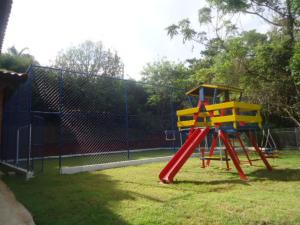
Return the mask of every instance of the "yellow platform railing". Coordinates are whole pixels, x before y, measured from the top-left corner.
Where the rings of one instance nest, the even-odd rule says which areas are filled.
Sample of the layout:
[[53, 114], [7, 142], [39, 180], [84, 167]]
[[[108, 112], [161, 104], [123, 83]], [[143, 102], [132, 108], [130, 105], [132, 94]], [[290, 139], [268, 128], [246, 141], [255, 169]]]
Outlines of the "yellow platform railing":
[[[213, 125], [225, 123], [233, 123], [234, 128], [236, 129], [238, 124], [238, 123], [242, 122], [248, 124], [258, 124], [259, 127], [262, 127], [262, 119], [260, 111], [261, 111], [261, 105], [241, 102], [237, 102], [231, 101], [233, 102], [227, 102], [218, 104], [208, 105], [205, 106], [207, 112], [211, 115], [212, 111], [214, 115], [210, 117], [210, 120], [212, 124]], [[218, 111], [220, 115], [216, 115], [216, 111]], [[250, 113], [255, 115], [246, 115]]]
[[[193, 107], [195, 108], [191, 108], [180, 110], [179, 109], [176, 113], [178, 118], [177, 125], [177, 126], [179, 129], [186, 128], [194, 126], [199, 127], [205, 127], [213, 125], [208, 121], [209, 115], [209, 113], [207, 112], [199, 112], [199, 107]], [[197, 115], [198, 113], [198, 117], [197, 121], [195, 121], [194, 116]]]

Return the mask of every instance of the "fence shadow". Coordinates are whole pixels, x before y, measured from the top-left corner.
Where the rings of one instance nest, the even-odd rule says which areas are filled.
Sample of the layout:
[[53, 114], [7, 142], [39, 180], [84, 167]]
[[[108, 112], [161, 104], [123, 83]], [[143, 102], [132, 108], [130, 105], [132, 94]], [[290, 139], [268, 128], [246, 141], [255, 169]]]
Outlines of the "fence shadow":
[[260, 169], [252, 172], [247, 175], [250, 177], [252, 177], [259, 180], [262, 179], [272, 180], [277, 181], [300, 181], [300, 169], [290, 169], [286, 168], [288, 169], [275, 169], [272, 171], [271, 172], [265, 169]]

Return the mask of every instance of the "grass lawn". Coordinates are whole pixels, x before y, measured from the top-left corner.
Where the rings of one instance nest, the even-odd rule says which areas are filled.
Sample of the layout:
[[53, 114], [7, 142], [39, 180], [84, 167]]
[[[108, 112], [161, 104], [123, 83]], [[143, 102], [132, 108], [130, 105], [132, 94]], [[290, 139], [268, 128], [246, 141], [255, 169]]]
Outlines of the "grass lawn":
[[[124, 152], [115, 152], [104, 154], [92, 155], [78, 156], [66, 157], [62, 156], [62, 167], [79, 166], [95, 164], [99, 164], [115, 162], [131, 160], [145, 159], [150, 158], [160, 157], [167, 156], [172, 156], [177, 149], [170, 148], [168, 149], [161, 149], [138, 151], [130, 151], [130, 153]], [[49, 162], [52, 171], [58, 163], [58, 158], [53, 160], [46, 157], [43, 159], [34, 159], [33, 166], [35, 173], [40, 173], [42, 170], [43, 164], [44, 162], [45, 167], [49, 167]], [[18, 167], [22, 168], [27, 169], [27, 161], [24, 160], [19, 162]]]
[[67, 157], [62, 159], [62, 166], [79, 166], [93, 164], [98, 164], [105, 163], [122, 161], [127, 160], [133, 160], [151, 158], [155, 157], [170, 156], [178, 149], [174, 150], [170, 148], [171, 149], [153, 150], [150, 151], [148, 150], [136, 152], [132, 151], [129, 153], [129, 157], [128, 159], [128, 154], [127, 152], [117, 153], [112, 153], [100, 155], [83, 156], [75, 157]]
[[300, 152], [285, 152], [280, 159], [269, 161], [276, 164], [273, 172], [267, 172], [258, 160], [253, 167], [242, 165], [249, 178], [248, 182], [240, 181], [234, 168], [230, 172], [220, 169], [220, 162], [213, 162], [210, 168], [203, 169], [199, 168], [200, 162], [197, 158], [190, 159], [176, 177], [176, 182], [170, 185], [160, 184], [158, 180], [158, 174], [166, 163], [158, 163], [86, 173], [71, 175], [57, 175], [57, 164], [55, 160], [47, 161], [45, 173], [38, 176], [29, 181], [25, 181], [23, 177], [14, 177], [4, 176], [4, 180], [14, 192], [18, 200], [24, 204], [31, 212], [37, 225], [85, 225], [108, 224], [251, 224], [300, 224]]

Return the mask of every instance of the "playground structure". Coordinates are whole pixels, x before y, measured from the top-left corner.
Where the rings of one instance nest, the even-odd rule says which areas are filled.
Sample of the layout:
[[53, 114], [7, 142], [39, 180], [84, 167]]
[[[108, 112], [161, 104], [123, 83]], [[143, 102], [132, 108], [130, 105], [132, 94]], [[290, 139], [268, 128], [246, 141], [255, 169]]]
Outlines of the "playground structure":
[[[184, 143], [186, 133], [192, 128], [194, 114], [200, 110], [196, 106], [199, 99], [199, 89], [188, 95], [194, 108], [179, 110], [176, 116], [176, 110], [181, 109], [183, 105], [189, 105], [188, 98], [174, 98], [174, 92], [183, 91], [165, 86], [156, 86], [128, 80], [98, 76], [86, 76], [85, 74], [53, 68], [33, 66], [28, 70], [28, 79], [19, 86], [17, 90], [6, 97], [4, 106], [3, 135], [3, 143], [0, 153], [0, 162], [10, 165], [37, 175], [48, 168], [48, 160], [57, 159], [58, 172], [63, 173], [66, 168], [80, 171], [84, 168], [94, 169], [103, 164], [113, 164], [117, 166], [119, 162], [138, 160], [142, 158], [149, 158], [169, 160], [181, 145], [180, 135]], [[262, 142], [262, 130], [254, 131], [259, 127], [259, 123], [248, 123], [247, 126], [242, 126], [242, 122], [236, 122], [237, 129], [251, 128], [262, 150], [268, 152], [275, 143], [279, 149], [295, 149], [300, 148], [300, 129], [267, 130]], [[202, 106], [195, 129], [209, 126], [210, 130], [202, 144], [207, 140], [207, 146], [211, 146], [214, 132], [212, 122], [208, 111]], [[214, 88], [206, 89], [207, 107], [224, 102], [225, 90], [217, 92], [214, 100]], [[223, 157], [205, 155], [201, 158], [205, 166], [212, 164], [212, 160], [218, 160], [225, 159], [220, 164], [225, 165], [227, 151], [222, 150]], [[154, 92], [158, 95], [162, 90], [166, 95], [162, 105], [149, 105], [149, 99]], [[231, 100], [240, 98], [240, 90], [230, 91]], [[227, 133], [233, 145], [240, 143], [233, 133]], [[248, 147], [246, 132], [240, 132], [241, 138]], [[255, 110], [251, 112], [240, 112], [242, 116], [255, 116]], [[233, 130], [233, 123], [222, 123], [221, 129], [225, 129], [225, 125]], [[213, 154], [217, 154], [223, 146], [218, 146], [219, 137]], [[217, 114], [221, 110], [213, 110], [214, 116], [221, 117]], [[230, 109], [225, 109], [224, 114], [229, 115]], [[238, 151], [242, 150], [239, 146], [234, 148]], [[255, 154], [251, 152], [250, 157]], [[175, 128], [179, 126], [179, 131]], [[227, 158], [231, 160], [228, 154]]]
[[[165, 183], [172, 183], [175, 176], [188, 159], [208, 136], [212, 137], [209, 152], [206, 157], [204, 153], [204, 149], [201, 149], [201, 153], [202, 167], [210, 166], [210, 160], [222, 160], [226, 161], [227, 169], [229, 169], [229, 160], [231, 160], [239, 175], [240, 179], [244, 180], [248, 179], [241, 166], [242, 163], [232, 142], [231, 138], [235, 138], [239, 143], [243, 152], [246, 157], [246, 161], [250, 166], [254, 160], [250, 159], [248, 152], [242, 139], [240, 134], [245, 133], [254, 150], [262, 161], [268, 170], [272, 172], [272, 168], [267, 159], [266, 155], [258, 145], [254, 133], [255, 130], [262, 128], [261, 105], [241, 102], [242, 94], [242, 90], [237, 88], [227, 86], [203, 84], [191, 90], [186, 93], [192, 103], [193, 98], [198, 98], [196, 107], [176, 111], [178, 119], [177, 126], [180, 131], [188, 131], [187, 138], [182, 146], [164, 168], [159, 175], [160, 180]], [[225, 157], [217, 157], [213, 155], [219, 138], [222, 141], [224, 146]]]

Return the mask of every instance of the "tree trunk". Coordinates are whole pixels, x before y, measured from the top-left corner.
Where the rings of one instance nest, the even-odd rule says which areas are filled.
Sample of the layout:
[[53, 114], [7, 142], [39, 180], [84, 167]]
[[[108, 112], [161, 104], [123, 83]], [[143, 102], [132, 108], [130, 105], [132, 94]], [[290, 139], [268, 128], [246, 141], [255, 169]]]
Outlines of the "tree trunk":
[[300, 129], [300, 121], [297, 120], [292, 113], [293, 112], [291, 112], [286, 108], [284, 108], [284, 110], [292, 121], [298, 126], [296, 127], [299, 127]]
[[294, 27], [295, 19], [292, 13], [291, 6], [291, 0], [286, 0], [287, 11], [287, 15], [286, 20], [287, 18], [287, 23], [286, 30], [287, 28], [287, 33], [290, 37], [290, 46], [288, 47], [293, 48], [295, 42], [294, 31]]

